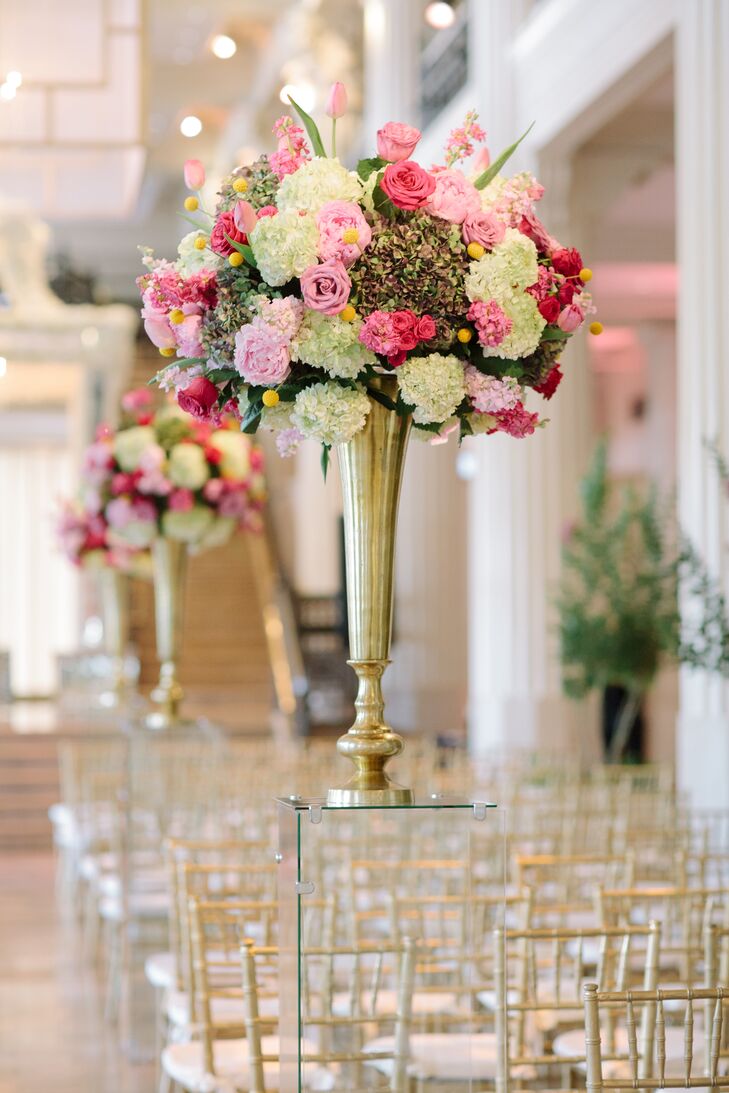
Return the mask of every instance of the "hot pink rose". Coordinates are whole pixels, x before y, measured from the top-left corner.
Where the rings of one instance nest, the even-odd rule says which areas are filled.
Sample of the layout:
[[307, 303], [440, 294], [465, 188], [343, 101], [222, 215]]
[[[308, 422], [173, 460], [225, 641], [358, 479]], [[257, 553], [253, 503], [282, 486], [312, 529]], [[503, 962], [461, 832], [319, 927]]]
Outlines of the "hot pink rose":
[[290, 356], [287, 341], [280, 333], [259, 319], [255, 319], [236, 334], [234, 363], [238, 371], [248, 384], [271, 386], [281, 383], [290, 371]]
[[210, 412], [217, 403], [218, 389], [207, 377], [199, 376], [193, 379], [187, 387], [177, 392], [177, 401], [180, 408], [198, 420], [205, 420], [209, 417]]
[[571, 333], [579, 327], [584, 320], [584, 312], [577, 304], [570, 304], [562, 309], [557, 320], [557, 324], [561, 330], [567, 333]]
[[257, 215], [258, 219], [265, 217], [269, 217], [276, 216], [278, 212], [278, 208], [274, 205], [266, 205], [259, 209]]
[[479, 193], [471, 182], [458, 170], [448, 168], [437, 172], [435, 176], [435, 187], [425, 206], [428, 211], [438, 217], [454, 223], [462, 223], [467, 216], [481, 212], [481, 199]]
[[416, 328], [416, 333], [419, 340], [424, 341], [428, 341], [432, 339], [436, 336], [437, 330], [436, 324], [432, 317], [426, 314], [418, 320]]
[[435, 189], [436, 179], [411, 159], [390, 164], [386, 167], [380, 184], [387, 197], [397, 206], [405, 210], [413, 210], [424, 206]]
[[[372, 235], [370, 227], [357, 204], [344, 201], [332, 201], [323, 206], [316, 215], [316, 220], [319, 230], [319, 255], [323, 260], [340, 259], [346, 267], [356, 261], [371, 241]], [[351, 230], [357, 231], [358, 238], [354, 243], [345, 243], [344, 233]]]
[[480, 210], [468, 214], [463, 222], [462, 235], [464, 241], [467, 245], [473, 242], [481, 245], [488, 251], [503, 240], [506, 229], [506, 225], [490, 213]]
[[332, 259], [315, 266], [309, 267], [301, 276], [300, 281], [303, 301], [307, 307], [327, 315], [336, 315], [346, 306], [351, 289], [351, 281], [343, 263], [337, 259]]
[[407, 309], [393, 312], [392, 321], [393, 329], [398, 340], [398, 350], [407, 352], [414, 349], [418, 342], [418, 337], [416, 329], [417, 323], [417, 318], [411, 310]]
[[391, 162], [396, 162], [409, 159], [413, 153], [421, 137], [421, 132], [417, 129], [404, 123], [388, 122], [384, 127], [377, 131], [377, 148], [378, 156]]
[[213, 251], [225, 257], [231, 254], [235, 248], [226, 240], [226, 235], [236, 242], [241, 243], [247, 243], [247, 235], [236, 226], [234, 213], [230, 211], [221, 213], [218, 217], [211, 233], [210, 246]]

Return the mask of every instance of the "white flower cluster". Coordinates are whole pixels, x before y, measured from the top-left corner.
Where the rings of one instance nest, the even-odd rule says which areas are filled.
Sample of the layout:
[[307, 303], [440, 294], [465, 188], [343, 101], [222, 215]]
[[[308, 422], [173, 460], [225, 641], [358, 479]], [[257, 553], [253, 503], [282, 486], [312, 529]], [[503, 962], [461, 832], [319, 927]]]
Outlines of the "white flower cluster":
[[209, 478], [209, 467], [203, 449], [197, 444], [180, 443], [172, 447], [169, 458], [168, 473], [170, 480], [175, 487], [193, 490], [199, 490]]
[[208, 246], [203, 249], [199, 249], [195, 246], [195, 242], [203, 233], [197, 229], [190, 232], [183, 237], [178, 245], [178, 259], [175, 265], [179, 273], [186, 277], [198, 272], [203, 268], [214, 269], [216, 264], [216, 256]]
[[211, 508], [201, 504], [197, 504], [187, 511], [179, 511], [167, 510], [162, 517], [162, 534], [168, 538], [190, 544], [200, 544], [207, 536], [213, 528], [216, 517]]
[[291, 345], [292, 359], [324, 370], [333, 378], [355, 379], [366, 365], [378, 363], [376, 356], [361, 343], [358, 337], [362, 324], [361, 320], [346, 322], [338, 316], [328, 316], [309, 309]]
[[[294, 277], [299, 277], [308, 268], [318, 262], [319, 231], [314, 217], [307, 215], [300, 216], [298, 210], [291, 209], [270, 217], [260, 218], [250, 236], [250, 242], [261, 276], [271, 286], [282, 286]], [[286, 178], [297, 177], [292, 175]]]
[[546, 322], [538, 311], [536, 299], [524, 290], [537, 281], [538, 273], [537, 251], [534, 243], [517, 229], [508, 228], [504, 240], [481, 258], [471, 262], [465, 281], [466, 292], [471, 301], [495, 301], [513, 322], [511, 333], [496, 347], [481, 347], [484, 355], [512, 359], [528, 356], [537, 349]]
[[138, 469], [140, 460], [144, 451], [157, 442], [154, 429], [150, 426], [135, 426], [130, 428], [121, 430], [115, 434], [113, 442], [113, 453], [123, 472], [132, 473]]
[[364, 427], [370, 408], [370, 399], [362, 389], [345, 388], [334, 382], [321, 382], [308, 387], [297, 394], [291, 416], [292, 423], [304, 436], [313, 438], [324, 444], [335, 445], [347, 442]]
[[218, 450], [222, 457], [219, 467], [222, 478], [238, 480], [246, 479], [250, 472], [250, 442], [247, 436], [238, 431], [227, 429], [221, 429], [213, 432], [209, 439], [210, 446]]
[[434, 353], [420, 357], [409, 357], [397, 370], [398, 383], [403, 400], [414, 407], [413, 420], [418, 424], [444, 422], [453, 415], [465, 395], [464, 366], [456, 356]]
[[362, 184], [356, 172], [347, 170], [336, 158], [316, 158], [304, 163], [294, 173], [284, 176], [276, 196], [276, 204], [280, 210], [307, 210], [312, 213], [316, 213], [326, 204], [333, 201], [357, 202], [362, 195]]

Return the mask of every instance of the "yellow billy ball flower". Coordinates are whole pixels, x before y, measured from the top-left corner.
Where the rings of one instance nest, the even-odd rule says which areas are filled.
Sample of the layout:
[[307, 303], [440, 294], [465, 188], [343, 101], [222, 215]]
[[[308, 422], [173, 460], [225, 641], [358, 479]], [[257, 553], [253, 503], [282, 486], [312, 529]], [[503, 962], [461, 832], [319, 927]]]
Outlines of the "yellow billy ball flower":
[[604, 328], [602, 322], [596, 321], [590, 324], [589, 329], [590, 333], [594, 335], [598, 335], [602, 333]]
[[229, 255], [228, 260], [230, 266], [235, 267], [239, 267], [243, 264], [244, 258], [242, 254], [238, 251], [234, 251]]
[[185, 315], [183, 311], [179, 308], [175, 308], [170, 311], [169, 315], [169, 319], [172, 324], [178, 325], [182, 323], [185, 319]]
[[208, 240], [204, 235], [200, 235], [195, 239], [194, 244], [195, 248], [199, 250], [203, 250], [207, 246]]
[[359, 232], [357, 228], [353, 227], [349, 227], [344, 230], [342, 237], [343, 242], [346, 244], [356, 244], [359, 239]]
[[356, 313], [355, 309], [351, 304], [347, 304], [339, 314], [340, 319], [346, 322], [353, 322], [356, 317]]
[[263, 392], [262, 401], [264, 406], [271, 408], [275, 406], [279, 403], [280, 399], [278, 392], [272, 389], [269, 389]]
[[187, 211], [192, 212], [196, 211], [199, 206], [199, 201], [197, 197], [193, 196], [188, 196], [184, 202], [184, 207]]
[[579, 274], [579, 278], [583, 283], [587, 283], [593, 278], [593, 273], [591, 269], [587, 268], [583, 268]]
[[470, 242], [467, 247], [467, 252], [470, 258], [476, 260], [482, 258], [485, 252], [485, 248], [480, 244], [476, 242]]
[[461, 327], [457, 332], [457, 338], [461, 343], [466, 344], [471, 341], [473, 336], [473, 332], [469, 329], [465, 327]]
[[159, 349], [160, 355], [164, 357], [173, 357], [176, 353], [176, 349], [173, 347], [164, 347]]
[[243, 178], [236, 178], [233, 183], [233, 188], [236, 193], [245, 193], [248, 188], [248, 182]]

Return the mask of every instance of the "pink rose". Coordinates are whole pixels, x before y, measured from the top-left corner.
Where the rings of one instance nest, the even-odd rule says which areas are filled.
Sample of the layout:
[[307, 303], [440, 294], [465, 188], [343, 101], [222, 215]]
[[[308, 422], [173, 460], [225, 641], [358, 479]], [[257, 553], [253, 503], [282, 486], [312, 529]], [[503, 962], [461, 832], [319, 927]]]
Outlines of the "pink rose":
[[171, 511], [180, 512], [188, 512], [194, 507], [194, 495], [192, 491], [188, 489], [181, 488], [173, 490], [169, 497], [169, 507]]
[[205, 420], [209, 417], [210, 412], [217, 403], [218, 389], [207, 377], [199, 376], [192, 379], [187, 387], [177, 392], [177, 401], [180, 408], [198, 420]]
[[414, 349], [418, 342], [418, 337], [416, 329], [417, 323], [417, 318], [411, 310], [407, 309], [398, 311], [392, 313], [392, 324], [394, 332], [398, 339], [398, 350], [407, 352]]
[[503, 240], [506, 229], [505, 224], [493, 215], [484, 211], [479, 210], [468, 214], [463, 222], [462, 235], [464, 241], [467, 245], [473, 242], [481, 245], [488, 251]]
[[210, 236], [210, 246], [213, 251], [225, 257], [229, 256], [235, 248], [226, 240], [226, 235], [235, 241], [242, 244], [247, 242], [247, 235], [236, 226], [235, 214], [229, 211], [221, 213], [217, 219]]
[[555, 240], [551, 237], [542, 223], [533, 211], [528, 210], [523, 213], [518, 226], [519, 231], [533, 241], [540, 252], [549, 255], [558, 245]]
[[384, 127], [377, 131], [377, 150], [378, 156], [391, 162], [396, 162], [410, 159], [421, 137], [420, 130], [406, 124], [397, 122], [388, 122]]
[[246, 382], [255, 385], [272, 386], [281, 383], [290, 371], [290, 356], [286, 339], [277, 331], [261, 320], [257, 318], [240, 330], [236, 335], [234, 360], [235, 366]]
[[562, 309], [557, 320], [558, 327], [563, 331], [567, 333], [571, 333], [581, 325], [584, 320], [584, 313], [578, 305], [574, 304], [570, 304]]
[[428, 341], [432, 339], [436, 336], [437, 330], [436, 324], [432, 317], [426, 314], [419, 319], [416, 326], [416, 332], [417, 336], [420, 341]]
[[337, 259], [332, 259], [315, 266], [309, 267], [301, 276], [300, 281], [303, 301], [307, 307], [327, 315], [337, 315], [346, 305], [351, 289], [351, 281], [343, 263]]
[[[323, 260], [340, 259], [347, 267], [357, 260], [371, 241], [372, 235], [371, 229], [357, 204], [344, 201], [332, 201], [323, 206], [316, 215], [316, 220], [319, 230], [319, 255]], [[350, 243], [344, 242], [344, 233], [353, 231], [357, 233], [356, 242]]]
[[481, 209], [481, 199], [479, 193], [471, 182], [458, 170], [449, 168], [439, 171], [435, 176], [435, 187], [425, 206], [428, 211], [439, 218], [455, 223], [462, 223], [468, 215], [477, 214]]
[[407, 210], [413, 210], [424, 206], [437, 185], [435, 179], [418, 164], [410, 160], [403, 160], [388, 165], [385, 169], [380, 185], [387, 197], [398, 207]]

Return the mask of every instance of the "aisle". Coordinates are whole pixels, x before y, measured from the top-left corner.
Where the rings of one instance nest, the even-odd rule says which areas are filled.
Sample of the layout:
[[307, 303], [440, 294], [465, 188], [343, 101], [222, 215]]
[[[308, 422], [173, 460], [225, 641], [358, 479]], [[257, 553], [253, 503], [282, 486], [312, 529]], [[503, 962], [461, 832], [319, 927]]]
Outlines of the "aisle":
[[154, 1067], [131, 1065], [118, 1050], [113, 1031], [103, 1022], [103, 1006], [95, 976], [80, 959], [77, 933], [72, 922], [61, 922], [53, 892], [53, 861], [50, 855], [0, 855], [0, 1093], [37, 1093], [44, 1088], [59, 1093], [151, 1093], [154, 1089]]

